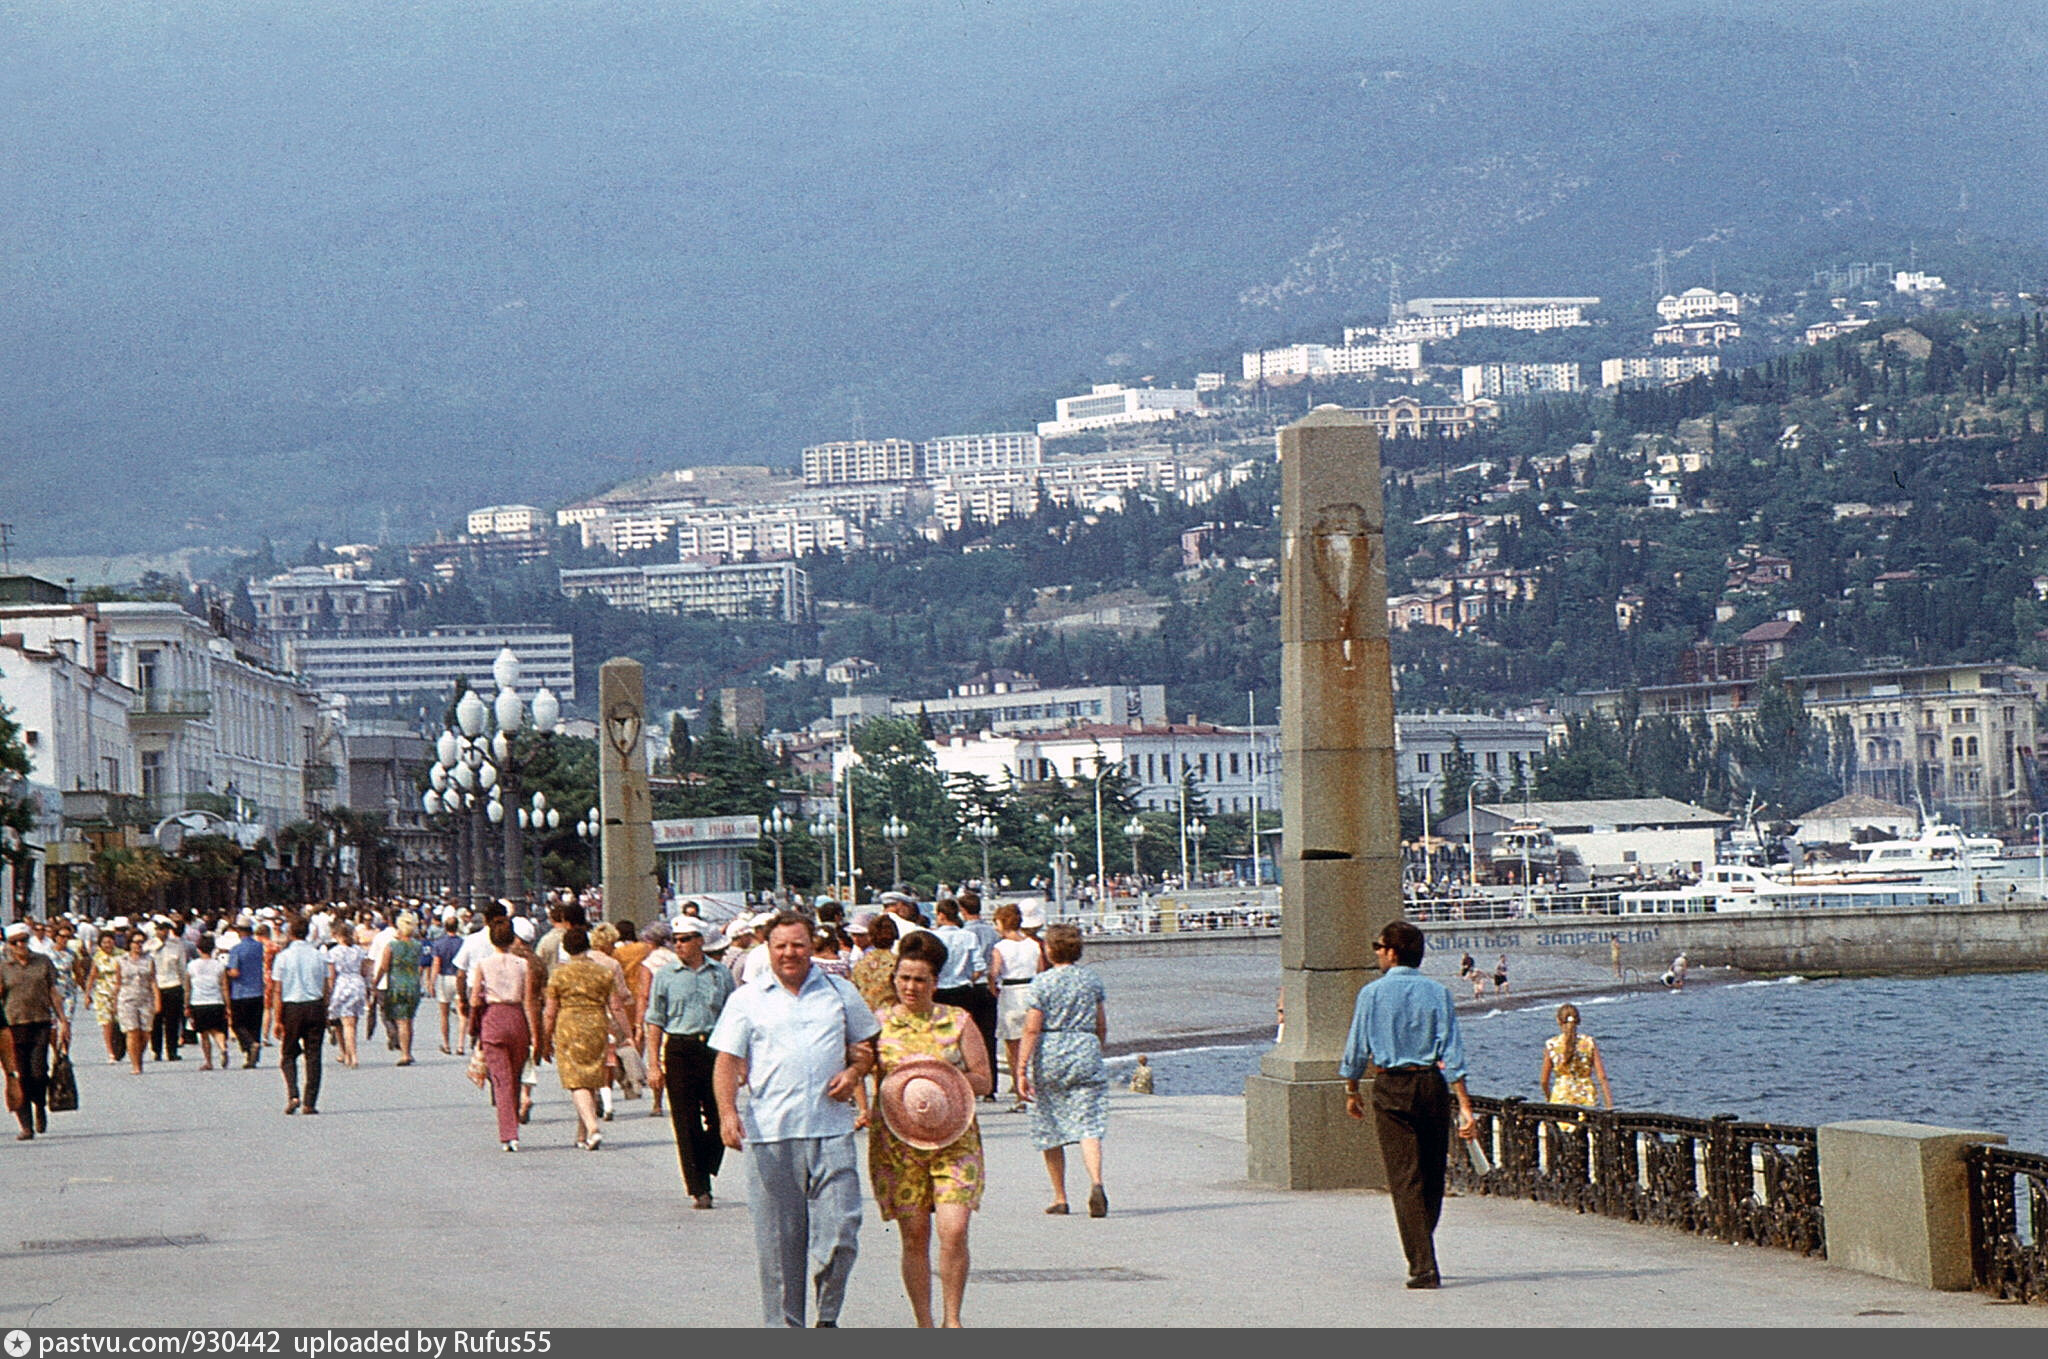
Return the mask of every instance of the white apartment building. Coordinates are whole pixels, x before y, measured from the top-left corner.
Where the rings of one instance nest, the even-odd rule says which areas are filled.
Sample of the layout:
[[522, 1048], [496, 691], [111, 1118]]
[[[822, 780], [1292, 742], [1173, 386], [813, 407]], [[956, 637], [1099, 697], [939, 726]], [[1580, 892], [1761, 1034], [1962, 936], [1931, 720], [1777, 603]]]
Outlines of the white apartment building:
[[833, 698], [832, 718], [857, 721], [876, 716], [916, 717], [923, 712], [941, 730], [972, 728], [998, 732], [1040, 731], [1086, 724], [1119, 725], [1158, 725], [1166, 722], [1164, 685], [1110, 685], [1044, 689], [1029, 682], [959, 686], [954, 694], [933, 698], [897, 699], [868, 693]]
[[1227, 384], [1227, 375], [1223, 372], [1205, 372], [1196, 373], [1194, 390], [1199, 394], [1220, 390]]
[[1397, 783], [1403, 797], [1432, 792], [1443, 784], [1460, 754], [1471, 759], [1471, 775], [1480, 785], [1495, 784], [1505, 793], [1520, 779], [1524, 788], [1533, 788], [1536, 763], [1547, 747], [1549, 729], [1545, 722], [1532, 719], [1498, 718], [1483, 714], [1448, 713], [1396, 714]]
[[932, 488], [934, 518], [949, 532], [960, 532], [969, 522], [995, 526], [1012, 518], [1027, 517], [1038, 510], [1042, 498], [1036, 479], [1007, 480], [993, 484], [972, 484], [967, 477], [948, 476], [935, 481]]
[[1674, 323], [1658, 327], [1652, 333], [1652, 343], [1697, 347], [1717, 346], [1727, 341], [1742, 338], [1741, 323], [1731, 320], [1700, 320]]
[[1399, 318], [1458, 317], [1464, 329], [1501, 328], [1536, 331], [1567, 328], [1585, 325], [1584, 309], [1599, 305], [1601, 299], [1595, 296], [1561, 297], [1460, 297], [1412, 298], [1402, 305]]
[[1338, 345], [1300, 344], [1275, 349], [1245, 352], [1242, 358], [1243, 376], [1248, 382], [1288, 376], [1335, 376], [1356, 375], [1386, 370], [1410, 372], [1423, 366], [1420, 343], [1375, 341], [1370, 343]]
[[1583, 391], [1584, 387], [1581, 366], [1576, 363], [1492, 363], [1463, 366], [1461, 374], [1462, 398], [1468, 402], [1482, 398], [1516, 397], [1544, 393], [1567, 393]]
[[1871, 318], [1866, 316], [1846, 316], [1827, 320], [1807, 327], [1802, 339], [1807, 346], [1816, 346], [1865, 328], [1871, 324]]
[[405, 609], [411, 589], [403, 579], [373, 580], [341, 579], [324, 566], [301, 566], [248, 586], [261, 628], [274, 635], [393, 631]]
[[598, 595], [616, 608], [681, 615], [744, 618], [776, 618], [786, 622], [806, 622], [812, 614], [808, 575], [789, 560], [721, 565], [690, 564], [564, 569], [560, 570], [560, 588], [565, 596]]
[[374, 637], [303, 638], [287, 641], [288, 658], [321, 692], [344, 694], [354, 705], [368, 707], [411, 706], [424, 700], [447, 701], [459, 679], [487, 692], [496, 689], [491, 669], [499, 651], [509, 646], [522, 661], [522, 689], [550, 688], [565, 704], [576, 698], [574, 636], [532, 624], [466, 624]]
[[793, 492], [777, 503], [797, 512], [823, 512], [845, 516], [859, 525], [879, 520], [893, 520], [907, 517], [915, 497], [912, 487], [903, 484], [872, 483], [809, 488]]
[[678, 558], [686, 560], [693, 557], [716, 556], [732, 559], [748, 554], [800, 557], [823, 551], [855, 551], [865, 546], [865, 535], [844, 517], [833, 513], [805, 512], [779, 507], [748, 507], [744, 508], [692, 510], [681, 515], [673, 530]]
[[1093, 508], [1139, 491], [1174, 496], [1195, 504], [1211, 495], [1200, 467], [1183, 464], [1170, 450], [1053, 458], [1033, 468], [966, 470], [932, 480], [933, 516], [949, 531], [958, 531], [971, 521], [992, 524], [1034, 513], [1042, 503]]
[[1057, 399], [1055, 419], [1038, 424], [1038, 434], [1043, 438], [1056, 438], [1099, 429], [1172, 420], [1198, 414], [1199, 397], [1192, 389], [1128, 388], [1120, 384], [1097, 384], [1088, 394]]
[[1741, 308], [1740, 298], [1732, 292], [1715, 290], [1704, 287], [1693, 287], [1675, 295], [1668, 294], [1659, 299], [1655, 306], [1656, 314], [1666, 322], [1692, 320], [1716, 314], [1739, 315]]
[[1721, 370], [1721, 360], [1718, 354], [1703, 355], [1670, 355], [1605, 359], [1601, 364], [1601, 386], [1610, 388], [1637, 383], [1672, 384], [1715, 373]]
[[1382, 324], [1370, 326], [1346, 327], [1343, 332], [1345, 345], [1366, 344], [1377, 341], [1398, 342], [1420, 342], [1455, 338], [1464, 328], [1463, 319], [1457, 315], [1404, 317]]
[[1892, 279], [1895, 292], [1901, 294], [1923, 295], [1945, 291], [1947, 286], [1943, 278], [1918, 271], [1897, 271]]
[[828, 442], [805, 448], [801, 455], [803, 481], [806, 486], [816, 486], [880, 482], [910, 482], [918, 477], [918, 447], [913, 441], [893, 438], [878, 441], [862, 440]]
[[546, 520], [546, 512], [530, 505], [500, 505], [471, 511], [467, 517], [467, 533], [472, 537], [530, 534], [543, 526]]
[[920, 447], [920, 472], [928, 478], [959, 471], [989, 468], [1013, 468], [1038, 466], [1043, 456], [1041, 435], [1029, 432], [1002, 432], [944, 436], [926, 441]]
[[1280, 790], [1279, 732], [1275, 727], [1233, 728], [1199, 723], [1163, 724], [1084, 724], [1065, 729], [1010, 735], [988, 733], [949, 735], [929, 742], [941, 774], [978, 775], [996, 789], [1052, 779], [1086, 783], [1103, 770], [1113, 770], [1133, 785], [1133, 798], [1143, 810], [1169, 812], [1180, 807], [1182, 778], [1190, 779], [1212, 812], [1243, 813], [1257, 805], [1277, 818]]
[[658, 511], [641, 511], [606, 515], [580, 520], [578, 527], [584, 548], [601, 547], [615, 555], [644, 550], [669, 542], [678, 521], [678, 514]]

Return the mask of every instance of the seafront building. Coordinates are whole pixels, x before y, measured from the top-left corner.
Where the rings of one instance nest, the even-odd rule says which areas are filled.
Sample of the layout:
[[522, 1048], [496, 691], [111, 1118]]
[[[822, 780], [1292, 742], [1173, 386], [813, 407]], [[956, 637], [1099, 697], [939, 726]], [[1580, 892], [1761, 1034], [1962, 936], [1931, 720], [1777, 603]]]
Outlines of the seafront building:
[[[2039, 674], [2001, 663], [1972, 663], [1784, 676], [1784, 682], [1798, 693], [1807, 714], [1854, 756], [1841, 762], [1848, 791], [1910, 806], [1918, 801], [1960, 819], [1967, 827], [2013, 833], [2035, 806]], [[1644, 687], [1629, 693], [1618, 690], [1584, 692], [1567, 701], [1567, 710], [1615, 715], [1631, 700], [1644, 716], [1700, 717], [1719, 728], [1751, 713], [1767, 680], [1758, 676]]]
[[1029, 675], [963, 683], [948, 695], [925, 698], [898, 699], [872, 693], [836, 697], [831, 701], [834, 721], [859, 721], [878, 716], [927, 717], [938, 731], [986, 730], [1006, 733], [1092, 725], [1158, 725], [1166, 722], [1165, 691], [1162, 685], [1111, 685], [1040, 688]]
[[1046, 731], [954, 733], [929, 741], [940, 773], [976, 777], [995, 790], [1056, 778], [1085, 785], [1104, 771], [1115, 771], [1136, 803], [1143, 810], [1169, 812], [1181, 806], [1183, 779], [1212, 812], [1247, 813], [1255, 806], [1277, 814], [1280, 790], [1277, 728], [1235, 728], [1192, 722], [1188, 723], [1085, 723]]
[[523, 685], [548, 688], [566, 703], [576, 695], [574, 636], [536, 624], [465, 624], [375, 636], [311, 637], [286, 641], [285, 659], [321, 692], [342, 694], [356, 707], [405, 708], [424, 702], [443, 705], [459, 680], [487, 691], [495, 689], [491, 668], [500, 650], [510, 646], [519, 656], [524, 672]]

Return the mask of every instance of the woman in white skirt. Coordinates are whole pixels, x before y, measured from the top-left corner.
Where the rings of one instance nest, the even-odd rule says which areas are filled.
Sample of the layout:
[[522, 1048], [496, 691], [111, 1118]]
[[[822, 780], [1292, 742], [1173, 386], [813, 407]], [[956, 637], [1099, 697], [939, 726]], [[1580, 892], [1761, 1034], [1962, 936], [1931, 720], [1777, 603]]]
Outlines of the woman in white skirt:
[[[1018, 904], [1006, 903], [996, 909], [993, 919], [1001, 937], [994, 947], [989, 969], [989, 984], [998, 999], [997, 1031], [1008, 1059], [1014, 1096], [1013, 1113], [1026, 1109], [1020, 1078], [1019, 1045], [1023, 1036], [1031, 981], [1047, 966], [1041, 943], [1023, 931], [1024, 915]], [[1043, 909], [1036, 900], [1024, 903], [1036, 914]]]

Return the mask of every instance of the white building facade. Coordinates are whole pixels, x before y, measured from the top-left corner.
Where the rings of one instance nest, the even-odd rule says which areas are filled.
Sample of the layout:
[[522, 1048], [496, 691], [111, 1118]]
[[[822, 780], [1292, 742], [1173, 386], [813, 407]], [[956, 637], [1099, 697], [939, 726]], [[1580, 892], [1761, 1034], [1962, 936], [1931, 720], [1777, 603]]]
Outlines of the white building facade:
[[1043, 459], [1042, 439], [1038, 434], [1029, 432], [1001, 432], [995, 433], [944, 436], [926, 441], [920, 446], [920, 473], [928, 478], [955, 472], [988, 468], [1024, 468], [1037, 466]]
[[1672, 384], [1715, 373], [1721, 370], [1720, 355], [1669, 355], [1607, 359], [1601, 362], [1601, 386], [1610, 388], [1638, 384]]
[[575, 697], [574, 636], [538, 625], [499, 624], [495, 625], [451, 625], [428, 630], [375, 637], [309, 638], [287, 642], [287, 657], [321, 692], [344, 694], [352, 704], [373, 707], [405, 706], [429, 697], [444, 701], [453, 694], [458, 679], [487, 692], [495, 688], [491, 669], [499, 651], [509, 646], [521, 660], [524, 685], [549, 688], [566, 703]]
[[918, 475], [918, 447], [910, 440], [892, 438], [881, 440], [857, 440], [829, 442], [805, 448], [801, 455], [803, 481], [806, 487], [858, 483], [913, 481]]
[[1492, 363], [1464, 366], [1461, 371], [1462, 399], [1468, 402], [1483, 398], [1515, 397], [1546, 393], [1575, 393], [1584, 389], [1582, 368], [1576, 363]]
[[1057, 438], [1095, 430], [1178, 419], [1199, 413], [1199, 395], [1191, 389], [1126, 388], [1120, 384], [1097, 384], [1088, 394], [1057, 399], [1054, 420], [1039, 423], [1038, 434], [1043, 438]]
[[1741, 308], [1740, 298], [1732, 292], [1715, 290], [1704, 287], [1693, 287], [1675, 295], [1667, 294], [1656, 303], [1655, 309], [1658, 316], [1666, 322], [1692, 320], [1716, 314], [1739, 315]]

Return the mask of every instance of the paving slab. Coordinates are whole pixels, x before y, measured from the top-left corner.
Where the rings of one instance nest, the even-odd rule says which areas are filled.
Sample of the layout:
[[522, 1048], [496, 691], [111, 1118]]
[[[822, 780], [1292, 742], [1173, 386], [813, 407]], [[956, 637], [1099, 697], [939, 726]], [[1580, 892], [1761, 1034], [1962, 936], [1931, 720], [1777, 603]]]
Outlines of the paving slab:
[[[490, 1110], [454, 1057], [433, 1052], [398, 1070], [378, 1039], [365, 1043], [361, 1069], [329, 1069], [320, 1117], [286, 1117], [276, 1070], [202, 1072], [195, 1061], [149, 1065], [141, 1077], [90, 1059], [79, 1069], [82, 1105], [34, 1143], [0, 1142], [0, 1326], [754, 1325], [760, 1317], [743, 1170], [729, 1162], [713, 1213], [688, 1210], [666, 1121], [646, 1117], [647, 1102], [623, 1102], [600, 1153], [574, 1151], [571, 1107], [548, 1069], [520, 1154], [500, 1151]], [[989, 1196], [975, 1221], [968, 1323], [1091, 1326], [1701, 1326], [2043, 1326], [2048, 1311], [1866, 1278], [1821, 1262], [1512, 1201], [1453, 1198], [1438, 1238], [1448, 1286], [1433, 1295], [1406, 1292], [1389, 1204], [1376, 1192], [1284, 1193], [1246, 1183], [1241, 1099], [1114, 1095], [1107, 1151], [1110, 1216], [1045, 1217], [1048, 1184], [1022, 1115], [988, 1112]], [[906, 1325], [893, 1235], [870, 1207], [843, 1323], [850, 1326]]]

